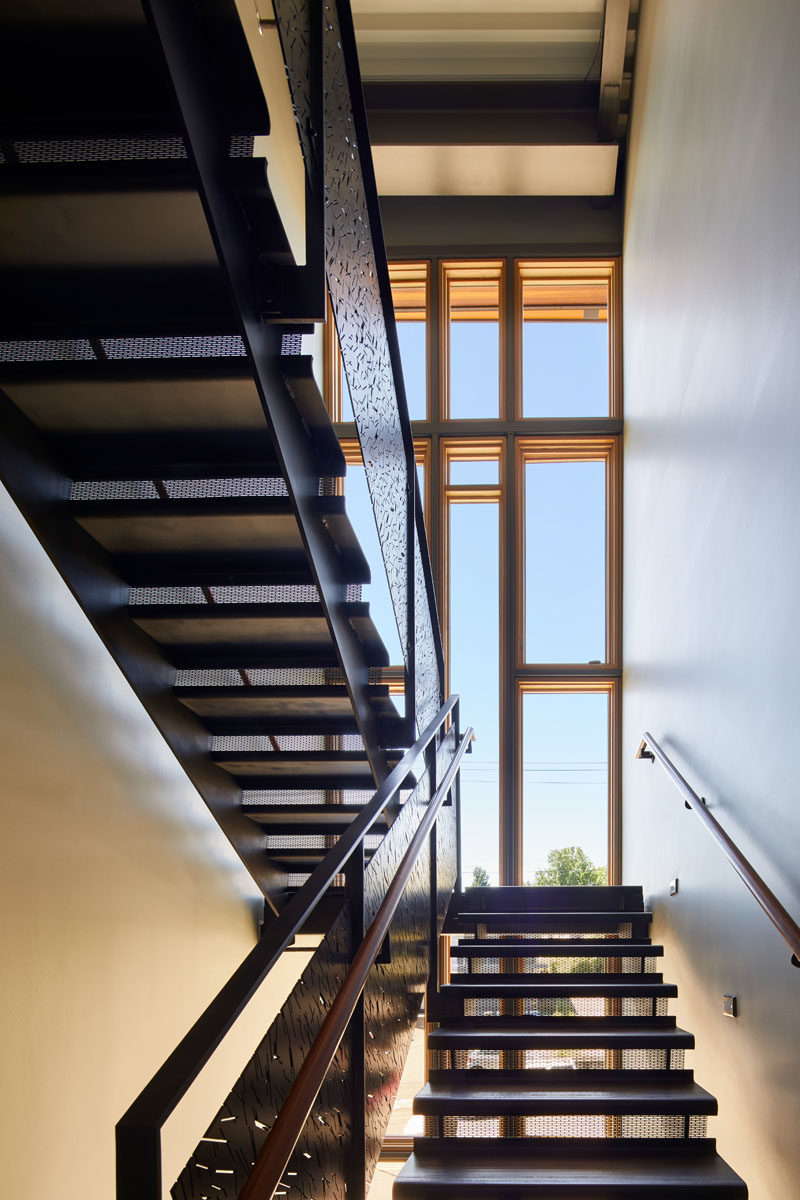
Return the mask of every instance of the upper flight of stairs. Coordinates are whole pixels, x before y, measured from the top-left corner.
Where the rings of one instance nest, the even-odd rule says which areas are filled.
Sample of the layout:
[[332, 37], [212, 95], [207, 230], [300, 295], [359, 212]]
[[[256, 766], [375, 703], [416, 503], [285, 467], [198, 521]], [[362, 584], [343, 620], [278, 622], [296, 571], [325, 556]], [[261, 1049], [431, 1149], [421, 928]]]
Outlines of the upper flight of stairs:
[[[0, 119], [0, 320], [0, 474], [222, 825], [275, 904], [317, 864], [397, 757], [408, 736], [380, 672], [389, 659], [360, 591], [371, 575], [339, 494], [346, 465], [298, 333], [278, 324], [264, 328], [272, 385], [293, 420], [295, 460], [312, 465], [287, 485], [286, 454], [273, 433], [206, 215], [179, 113], [156, 39], [139, 4], [124, 0], [110, 11], [75, 0], [53, 12], [10, 8], [0, 34], [7, 56]], [[268, 118], [233, 6], [209, 3], [196, 10], [208, 14], [208, 43], [231, 137], [227, 170], [247, 228], [254, 272], [292, 260], [250, 133], [267, 132]], [[351, 672], [345, 677], [318, 582], [322, 574], [337, 599], [335, 615], [348, 640]], [[365, 747], [348, 683], [355, 674], [380, 740]], [[310, 557], [309, 528], [322, 552]]]
[[683, 1059], [695, 1040], [667, 1014], [668, 999], [677, 994], [657, 969], [663, 950], [649, 941], [650, 914], [644, 911], [641, 887], [473, 888], [453, 898], [444, 929], [451, 934], [452, 977], [428, 1006], [430, 1068], [428, 1081], [414, 1100], [414, 1111], [425, 1116], [426, 1136], [414, 1139], [414, 1152], [396, 1179], [394, 1200], [443, 1200], [472, 1196], [487, 1200], [619, 1200], [708, 1198], [745, 1200], [748, 1188], [716, 1153], [714, 1140], [706, 1136], [706, 1119], [717, 1112], [716, 1100], [695, 1082]]

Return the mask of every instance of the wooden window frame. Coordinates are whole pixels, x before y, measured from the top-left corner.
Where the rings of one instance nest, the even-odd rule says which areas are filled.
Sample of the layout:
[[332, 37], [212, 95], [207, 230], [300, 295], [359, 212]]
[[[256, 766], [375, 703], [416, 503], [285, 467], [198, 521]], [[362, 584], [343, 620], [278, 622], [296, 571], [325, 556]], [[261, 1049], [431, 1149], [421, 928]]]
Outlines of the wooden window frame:
[[[507, 272], [510, 266], [505, 258], [486, 258], [482, 259], [443, 259], [439, 261], [439, 380], [437, 421], [447, 422], [452, 419], [478, 425], [483, 421], [488, 425], [494, 421], [507, 419], [507, 371], [505, 347], [507, 342]], [[463, 272], [466, 281], [473, 273], [476, 284], [492, 278], [489, 272], [496, 272], [498, 292], [498, 350], [499, 370], [498, 374], [497, 415], [484, 418], [450, 418], [450, 320], [449, 283], [456, 271]]]
[[530, 671], [538, 668], [525, 657], [525, 586], [526, 564], [525, 513], [525, 468], [531, 462], [606, 462], [605, 493], [606, 507], [605, 586], [605, 659], [597, 666], [584, 663], [540, 664], [541, 674], [550, 675], [556, 670], [566, 677], [576, 673], [589, 677], [594, 673], [608, 668], [619, 670], [621, 663], [621, 592], [622, 588], [621, 515], [622, 502], [621, 447], [619, 436], [611, 434], [604, 437], [555, 436], [551, 437], [523, 436], [516, 438], [516, 529], [515, 662], [516, 669]]
[[[563, 282], [606, 282], [608, 290], [609, 407], [607, 413], [596, 419], [620, 420], [622, 416], [622, 316], [621, 293], [621, 262], [620, 258], [571, 260], [539, 260], [520, 258], [514, 260], [514, 380], [513, 411], [516, 419], [533, 422], [540, 420], [559, 421], [556, 413], [543, 418], [523, 417], [523, 290], [526, 279], [535, 278], [544, 281]], [[574, 418], [565, 418], [559, 422], [566, 428]]]

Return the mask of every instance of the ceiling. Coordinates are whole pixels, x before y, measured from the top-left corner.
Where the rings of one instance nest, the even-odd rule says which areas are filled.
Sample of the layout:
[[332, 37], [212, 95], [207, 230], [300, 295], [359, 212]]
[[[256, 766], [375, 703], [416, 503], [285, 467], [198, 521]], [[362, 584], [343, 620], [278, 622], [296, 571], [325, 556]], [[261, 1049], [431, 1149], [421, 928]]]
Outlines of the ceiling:
[[351, 0], [372, 139], [379, 192], [384, 196], [613, 196], [619, 179], [618, 159], [626, 122], [639, 0], [503, 0], [491, 9], [479, 0]]

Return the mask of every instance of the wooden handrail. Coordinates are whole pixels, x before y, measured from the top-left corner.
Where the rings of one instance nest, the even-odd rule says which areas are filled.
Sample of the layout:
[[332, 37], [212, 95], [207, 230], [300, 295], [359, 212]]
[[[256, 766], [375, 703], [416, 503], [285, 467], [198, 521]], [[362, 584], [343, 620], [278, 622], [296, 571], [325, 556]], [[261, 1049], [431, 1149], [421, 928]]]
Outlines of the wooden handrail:
[[435, 822], [440, 808], [453, 783], [472, 736], [470, 726], [462, 736], [435, 795], [430, 801], [386, 894], [356, 953], [342, 985], [313, 1043], [237, 1200], [271, 1200], [278, 1185], [350, 1021], [422, 847]]
[[800, 968], [800, 927], [794, 920], [719, 823], [706, 807], [705, 800], [694, 791], [649, 732], [645, 732], [637, 752], [636, 758], [658, 760], [683, 796], [687, 807], [692, 809], [702, 821], [731, 864], [792, 951], [792, 965]]

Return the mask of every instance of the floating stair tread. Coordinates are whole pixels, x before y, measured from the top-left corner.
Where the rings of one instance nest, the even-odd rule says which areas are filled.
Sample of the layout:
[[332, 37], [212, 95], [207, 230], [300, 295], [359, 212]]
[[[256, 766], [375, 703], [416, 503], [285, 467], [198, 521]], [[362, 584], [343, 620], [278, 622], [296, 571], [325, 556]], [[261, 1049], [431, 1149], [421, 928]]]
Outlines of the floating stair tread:
[[[538, 1200], [644, 1200], [649, 1197], [665, 1200], [713, 1198], [717, 1200], [745, 1200], [748, 1191], [741, 1178], [712, 1150], [698, 1151], [679, 1142], [668, 1148], [659, 1141], [656, 1152], [649, 1153], [628, 1149], [624, 1159], [595, 1149], [576, 1156], [573, 1140], [567, 1145], [540, 1149], [531, 1144], [516, 1155], [492, 1139], [486, 1153], [476, 1153], [472, 1147], [459, 1146], [457, 1153], [444, 1153], [440, 1139], [429, 1148], [422, 1148], [417, 1138], [414, 1151], [398, 1175], [393, 1192], [394, 1200], [443, 1200], [465, 1196], [479, 1196], [483, 1200], [530, 1200], [535, 1195]], [[450, 1139], [459, 1144], [463, 1139]]]
[[612, 958], [663, 957], [663, 947], [649, 942], [624, 941], [624, 954], [619, 954], [619, 943], [615, 940], [546, 941], [537, 939], [536, 941], [480, 940], [451, 944], [450, 955], [456, 958], [486, 958], [490, 959], [518, 957], [522, 958], [541, 957], [570, 958]]
[[372, 778], [369, 763], [364, 751], [260, 751], [249, 753], [236, 751], [218, 752], [212, 755], [214, 762], [233, 775], [243, 778], [253, 775], [265, 778], [290, 776], [304, 770], [308, 774], [316, 773], [330, 778], [332, 786], [336, 786], [334, 781], [338, 776]]
[[219, 447], [224, 447], [226, 436], [263, 438], [267, 422], [246, 356], [152, 359], [92, 362], [0, 363], [0, 380], [6, 393], [41, 431], [75, 436], [76, 441], [86, 433], [155, 438], [161, 434], [178, 438], [184, 435], [220, 438]]
[[[263, 826], [268, 833], [279, 834], [297, 833], [300, 837], [304, 834], [326, 833], [335, 834], [342, 832], [363, 812], [363, 805], [318, 805], [302, 807], [288, 804], [255, 805], [245, 802], [242, 809], [243, 813]], [[386, 828], [386, 814], [382, 815], [372, 828], [376, 832], [384, 832]]]
[[[145, 587], [198, 586], [262, 586], [313, 585], [314, 579], [305, 550], [299, 544], [293, 548], [268, 550], [251, 548], [232, 552], [223, 550], [212, 551], [197, 549], [189, 553], [165, 549], [161, 552], [114, 553], [114, 562], [119, 573], [131, 586]], [[342, 583], [368, 583], [370, 576], [368, 566], [360, 553], [342, 563]]]
[[[533, 1086], [525, 1081], [486, 1082], [480, 1069], [469, 1072], [456, 1072], [450, 1082], [427, 1082], [413, 1100], [413, 1112], [431, 1115], [447, 1113], [462, 1115], [479, 1115], [521, 1113], [528, 1115], [609, 1114], [681, 1114], [714, 1115], [717, 1111], [717, 1100], [696, 1083], [641, 1084], [636, 1082], [608, 1083], [604, 1079], [593, 1082], [593, 1086], [577, 1085], [571, 1078], [560, 1079], [557, 1071], [550, 1072], [552, 1079], [547, 1086]], [[564, 1075], [573, 1076], [574, 1072], [565, 1070]]]
[[[323, 859], [331, 847], [315, 849], [291, 848], [284, 849], [267, 847], [266, 853], [272, 861], [290, 870], [300, 872], [313, 870]], [[368, 851], [365, 856], [368, 862], [372, 852]]]
[[[265, 643], [285, 650], [288, 642], [294, 652], [315, 647], [326, 648], [331, 645], [330, 630], [320, 603], [278, 603], [135, 605], [129, 607], [129, 615], [149, 636], [165, 647], [218, 647], [218, 653], [228, 653], [237, 647], [251, 647], [263, 654]], [[380, 636], [369, 614], [369, 603], [351, 600], [342, 608], [363, 643], [382, 647]]]
[[604, 1068], [600, 1078], [596, 1069], [547, 1067], [518, 1069], [477, 1067], [430, 1069], [428, 1082], [446, 1085], [463, 1080], [471, 1080], [481, 1087], [491, 1087], [497, 1084], [520, 1084], [529, 1089], [540, 1090], [553, 1090], [561, 1087], [588, 1091], [616, 1084], [640, 1087], [650, 1086], [656, 1090], [663, 1085], [684, 1086], [693, 1083], [693, 1072], [689, 1069], [644, 1068]]
[[480, 998], [488, 996], [509, 997], [560, 997], [565, 996], [588, 997], [675, 997], [678, 993], [676, 985], [663, 983], [657, 979], [645, 982], [635, 976], [628, 982], [626, 977], [619, 974], [597, 978], [590, 975], [582, 975], [572, 978], [561, 976], [555, 978], [548, 973], [542, 973], [541, 983], [528, 974], [522, 981], [501, 982], [502, 975], [483, 983], [479, 977], [474, 976], [467, 982], [453, 982], [440, 988], [440, 996], [462, 998]]
[[[209, 551], [256, 550], [260, 551], [293, 550], [303, 546], [292, 505], [288, 497], [274, 497], [240, 497], [179, 499], [71, 501], [70, 508], [77, 521], [110, 552]], [[344, 496], [317, 497], [318, 511], [339, 547], [353, 555], [359, 552], [357, 539], [344, 510]]]
[[196, 429], [177, 432], [167, 430], [116, 432], [50, 433], [50, 443], [70, 477], [80, 481], [135, 480], [161, 480], [265, 478], [282, 478], [271, 435], [265, 424], [261, 429], [222, 429], [213, 433]]
[[643, 911], [643, 888], [639, 885], [581, 886], [504, 886], [469, 887], [451, 901], [451, 912], [460, 907], [471, 910], [560, 911], [597, 909], [603, 911], [618, 910], [627, 911]]
[[[348, 713], [352, 710], [346, 685], [336, 684], [269, 686], [214, 686], [200, 687], [180, 686], [173, 689], [178, 700], [199, 715], [229, 715], [286, 716], [291, 713], [316, 715]], [[372, 700], [379, 708], [394, 712], [387, 685], [377, 684], [368, 686]]]
[[695, 1036], [675, 1026], [673, 1017], [646, 1018], [543, 1017], [525, 1016], [520, 1017], [448, 1018], [447, 1022], [429, 1034], [428, 1045], [435, 1050], [569, 1048], [647, 1049], [652, 1048], [692, 1049]]
[[621, 925], [630, 925], [634, 931], [648, 926], [652, 918], [651, 912], [624, 912], [620, 911], [604, 912], [592, 910], [584, 912], [574, 911], [501, 912], [462, 912], [455, 916], [447, 916], [443, 932], [460, 932], [481, 926], [500, 932], [516, 933], [539, 930], [546, 932], [584, 930], [613, 931]]

